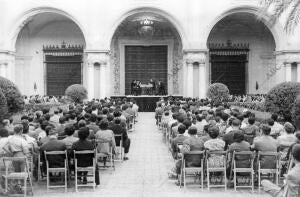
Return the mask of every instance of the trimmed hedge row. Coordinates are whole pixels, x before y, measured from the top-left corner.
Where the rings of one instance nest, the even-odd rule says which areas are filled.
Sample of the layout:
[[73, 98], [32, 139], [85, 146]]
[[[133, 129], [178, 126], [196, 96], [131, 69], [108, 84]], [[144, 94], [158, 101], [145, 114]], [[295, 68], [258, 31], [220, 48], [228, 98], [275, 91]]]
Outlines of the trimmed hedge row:
[[43, 109], [49, 109], [50, 111], [54, 111], [52, 110], [60, 108], [63, 109], [67, 109], [68, 107], [68, 105], [67, 104], [59, 103], [42, 103], [38, 104], [25, 104], [24, 107], [24, 112], [30, 112], [43, 111]]
[[258, 103], [254, 102], [228, 102], [229, 105], [241, 107], [253, 110], [264, 112], [266, 111], [265, 108], [265, 106], [263, 102], [256, 102]]

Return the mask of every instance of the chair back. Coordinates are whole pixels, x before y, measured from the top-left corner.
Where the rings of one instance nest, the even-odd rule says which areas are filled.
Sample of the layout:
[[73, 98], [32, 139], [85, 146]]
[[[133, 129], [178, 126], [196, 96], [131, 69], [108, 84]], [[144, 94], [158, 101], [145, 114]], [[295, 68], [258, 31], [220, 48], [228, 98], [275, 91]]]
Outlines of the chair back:
[[92, 150], [88, 150], [76, 151], [74, 149], [74, 155], [75, 167], [93, 167], [95, 166], [96, 150], [96, 149]]
[[193, 167], [203, 167], [203, 162], [205, 155], [205, 151], [189, 151], [191, 152], [184, 153], [183, 158], [184, 164], [184, 168]]
[[3, 157], [3, 162], [5, 169], [6, 173], [13, 171], [14, 172], [28, 172], [28, 161], [27, 157]]
[[96, 142], [96, 149], [97, 153], [100, 153], [108, 155], [112, 154], [112, 145], [111, 141], [100, 139], [96, 139], [95, 144]]
[[206, 151], [206, 154], [207, 168], [226, 168], [227, 151]]
[[259, 168], [262, 169], [278, 169], [279, 167], [280, 157], [280, 153], [276, 152], [260, 152], [262, 151], [258, 152], [258, 160]]
[[234, 150], [233, 155], [234, 168], [253, 168], [254, 161], [255, 157], [255, 153], [251, 151], [241, 151], [237, 152], [235, 151]]
[[47, 168], [59, 168], [66, 167], [67, 165], [68, 155], [67, 157], [67, 152], [66, 150], [64, 151], [44, 151], [44, 154]]

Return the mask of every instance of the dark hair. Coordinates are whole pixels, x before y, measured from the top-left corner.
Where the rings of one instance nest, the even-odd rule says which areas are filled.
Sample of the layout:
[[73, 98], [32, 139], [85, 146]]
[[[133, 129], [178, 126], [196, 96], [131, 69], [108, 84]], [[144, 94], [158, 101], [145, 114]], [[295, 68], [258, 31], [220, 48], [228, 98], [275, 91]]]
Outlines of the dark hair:
[[180, 134], [184, 134], [186, 129], [185, 125], [182, 124], [178, 126], [178, 133]]
[[292, 155], [296, 161], [297, 160], [299, 163], [300, 161], [300, 144], [295, 144], [292, 149]]
[[208, 132], [209, 136], [213, 139], [217, 138], [219, 135], [219, 128], [216, 126], [211, 126], [210, 128], [209, 126]]
[[64, 124], [66, 120], [67, 119], [63, 116], [59, 118], [59, 122], [60, 124]]
[[270, 119], [267, 120], [267, 122], [269, 126], [273, 126], [274, 124], [274, 120], [270, 118]]
[[84, 140], [89, 136], [89, 128], [85, 127], [83, 127], [79, 129], [78, 134], [79, 139], [83, 141]]
[[240, 143], [241, 142], [244, 140], [244, 133], [240, 130], [236, 131], [235, 130], [233, 137], [234, 142]]
[[23, 125], [21, 124], [17, 124], [16, 126], [15, 124], [14, 131], [14, 132], [18, 134], [23, 131]]
[[46, 126], [45, 130], [47, 137], [52, 129], [52, 126]]
[[184, 120], [183, 125], [185, 125], [186, 128], [189, 128], [192, 124], [190, 120], [189, 119], [185, 119], [187, 120]]
[[114, 123], [116, 124], [120, 124], [121, 123], [121, 119], [119, 118], [115, 118]]
[[107, 115], [107, 120], [110, 122], [114, 120], [114, 116], [110, 114]]
[[8, 131], [7, 129], [3, 128], [1, 128], [0, 131], [0, 136], [1, 138], [6, 137], [8, 137], [9, 136]]
[[198, 114], [197, 116], [196, 114], [196, 120], [200, 122], [201, 122], [203, 118], [202, 117], [202, 116]]
[[255, 118], [251, 116], [251, 117], [248, 118], [248, 122], [251, 126], [252, 125], [255, 123]]
[[87, 126], [86, 125], [86, 121], [85, 120], [81, 120], [78, 122], [78, 126], [79, 128]]
[[177, 118], [178, 122], [183, 123], [185, 119], [184, 118], [182, 115], [179, 115]]
[[238, 119], [234, 119], [232, 122], [232, 126], [240, 126], [241, 121]]
[[296, 131], [298, 132], [295, 132], [295, 135], [298, 140], [300, 140], [300, 131]]
[[266, 135], [270, 135], [271, 131], [271, 129], [268, 125], [264, 124], [263, 123], [260, 127], [262, 131], [263, 134]]
[[287, 122], [284, 124], [284, 128], [286, 132], [286, 133], [290, 134], [294, 133], [295, 129], [295, 128], [291, 123]]
[[51, 116], [50, 117], [50, 113], [49, 115], [48, 113], [44, 115], [45, 120], [48, 121], [49, 121]]
[[100, 120], [99, 127], [101, 130], [106, 130], [108, 127], [108, 121], [104, 120], [102, 120], [101, 122]]
[[188, 129], [188, 134], [192, 135], [196, 135], [197, 133], [197, 128], [193, 126]]
[[121, 116], [121, 112], [119, 111], [114, 111], [113, 113], [114, 117], [120, 117]]
[[271, 116], [271, 120], [272, 119], [275, 121], [279, 120], [278, 119], [278, 115], [276, 114], [272, 114]]
[[97, 115], [95, 114], [91, 114], [90, 121], [92, 122], [96, 122], [97, 120]]
[[64, 130], [64, 133], [69, 136], [73, 135], [75, 131], [75, 130], [74, 126], [70, 125], [71, 126], [67, 126]]
[[23, 126], [23, 134], [27, 134], [29, 131], [29, 123], [27, 119], [23, 119], [21, 123]]

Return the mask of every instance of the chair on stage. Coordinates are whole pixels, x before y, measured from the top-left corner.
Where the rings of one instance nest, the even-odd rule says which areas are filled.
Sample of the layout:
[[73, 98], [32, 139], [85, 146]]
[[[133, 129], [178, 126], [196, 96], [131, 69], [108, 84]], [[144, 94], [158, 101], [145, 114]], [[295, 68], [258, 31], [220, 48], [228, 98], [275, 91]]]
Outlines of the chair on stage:
[[[75, 191], [78, 192], [78, 187], [85, 187], [92, 186], [94, 191], [96, 186], [95, 180], [96, 178], [96, 150], [95, 150], [75, 151], [74, 149], [75, 177]], [[78, 180], [82, 178], [83, 180], [83, 184], [79, 184], [78, 181]], [[87, 179], [91, 177], [92, 179], [92, 181], [90, 183]], [[87, 159], [91, 159], [93, 161], [87, 161]], [[91, 164], [86, 164], [89, 163]]]
[[199, 177], [200, 175], [201, 179], [201, 187], [203, 191], [204, 168], [204, 163], [205, 151], [191, 151], [189, 152], [184, 154], [182, 158], [182, 163], [181, 176], [183, 177], [180, 177], [180, 188], [182, 184], [181, 182], [183, 181], [184, 187], [185, 189], [186, 187], [186, 177], [189, 176], [196, 176], [195, 179]]
[[[227, 156], [227, 152], [225, 151], [206, 151], [206, 157], [207, 177], [207, 183], [208, 189], [209, 191], [211, 187], [224, 187], [226, 191], [227, 189], [226, 170]], [[217, 184], [211, 184], [212, 180], [215, 180], [215, 182], [220, 182]], [[221, 183], [224, 182], [224, 184]]]
[[[236, 192], [237, 188], [251, 188], [252, 190], [252, 194], [254, 191], [254, 165], [255, 153], [251, 151], [243, 151], [239, 152], [233, 152], [232, 163], [232, 170], [234, 175], [233, 180], [234, 178], [234, 189]], [[250, 180], [248, 186], [246, 183], [242, 185], [238, 185], [238, 176], [246, 177], [245, 176], [245, 174], [250, 175]]]
[[[67, 151], [44, 151], [44, 153], [46, 164], [47, 184], [47, 192], [49, 192], [49, 189], [54, 188], [64, 188], [65, 192], [67, 192], [67, 187], [68, 167], [68, 160]], [[50, 185], [51, 179], [58, 180], [63, 180], [62, 183], [64, 184], [57, 184]]]
[[33, 195], [32, 182], [31, 175], [30, 175], [28, 159], [25, 157], [4, 157], [2, 158], [5, 169], [5, 176], [4, 174], [5, 182], [5, 193], [8, 194], [9, 180], [23, 180], [24, 184], [24, 186], [23, 187], [19, 188], [24, 195], [26, 197], [27, 195], [27, 185], [29, 182], [30, 190], [29, 190]]
[[258, 155], [258, 183], [259, 193], [261, 190], [261, 179], [262, 175], [269, 175], [265, 178], [270, 178], [270, 175], [273, 175], [273, 179], [275, 175], [275, 182], [277, 186], [279, 182], [280, 164], [280, 153], [276, 152], [259, 152]]
[[[109, 167], [115, 170], [114, 155], [112, 145], [110, 141], [101, 140], [97, 139], [95, 142], [96, 146], [96, 162], [98, 167], [106, 168], [109, 166], [106, 165], [108, 161], [110, 163]], [[99, 163], [100, 163], [103, 162], [103, 166], [100, 166]]]

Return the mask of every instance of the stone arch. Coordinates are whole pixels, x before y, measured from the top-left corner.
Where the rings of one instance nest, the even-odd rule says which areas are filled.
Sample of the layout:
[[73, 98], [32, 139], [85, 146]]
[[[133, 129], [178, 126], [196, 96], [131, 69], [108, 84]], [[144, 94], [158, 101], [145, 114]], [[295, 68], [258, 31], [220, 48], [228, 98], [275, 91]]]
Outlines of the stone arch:
[[270, 16], [259, 11], [259, 8], [251, 6], [237, 6], [239, 7], [231, 8], [231, 9], [224, 12], [217, 17], [211, 22], [206, 30], [205, 35], [204, 37], [206, 42], [207, 42], [212, 29], [213, 29], [216, 24], [226, 17], [233, 14], [240, 13], [247, 13], [252, 14], [258, 18], [269, 30], [272, 34], [273, 37], [275, 41], [276, 49], [278, 51], [285, 47], [284, 46], [286, 42], [286, 34], [285, 34], [282, 26], [277, 22], [276, 24], [272, 25], [268, 22], [270, 20]]
[[85, 30], [81, 24], [75, 17], [68, 13], [62, 10], [56, 8], [50, 7], [38, 7], [26, 11], [22, 13], [14, 23], [14, 24], [11, 28], [9, 36], [9, 48], [13, 51], [15, 51], [15, 47], [17, 40], [19, 34], [25, 25], [35, 16], [39, 14], [48, 13], [52, 13], [64, 16], [69, 19], [77, 25], [81, 31], [83, 35], [84, 40], [87, 46], [86, 34]]
[[133, 15], [144, 12], [148, 12], [156, 14], [161, 16], [165, 18], [174, 26], [178, 33], [180, 37], [182, 44], [182, 45], [184, 49], [186, 45], [187, 47], [187, 39], [186, 35], [182, 26], [176, 18], [165, 11], [159, 8], [151, 7], [138, 7], [140, 8], [130, 9], [126, 11], [118, 17], [117, 21], [111, 27], [107, 37], [109, 42], [108, 41], [108, 46], [110, 46], [114, 36], [114, 34], [118, 28], [121, 23], [127, 18]]

